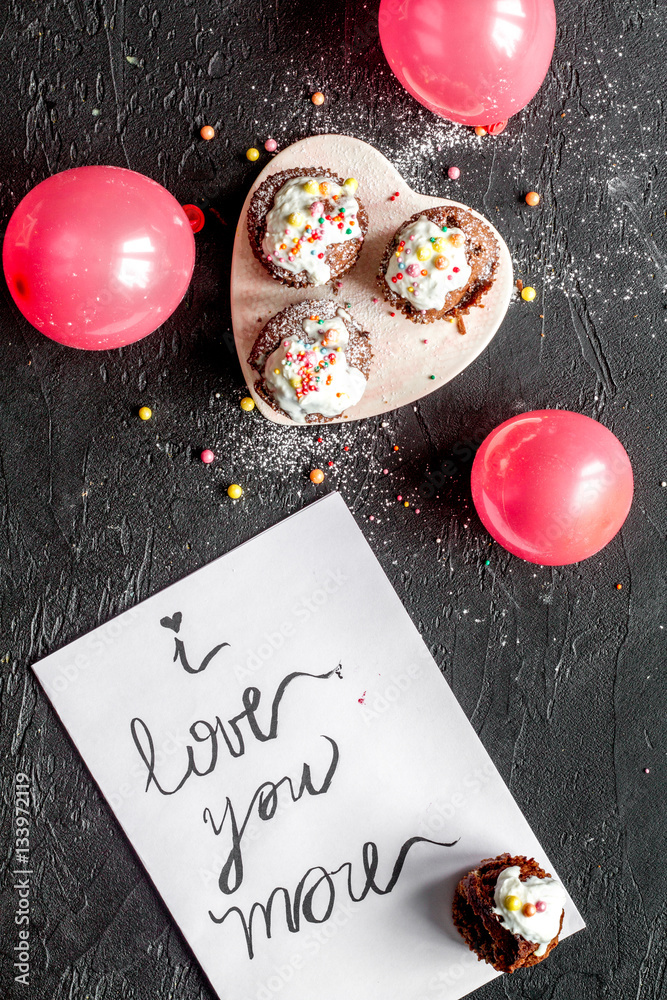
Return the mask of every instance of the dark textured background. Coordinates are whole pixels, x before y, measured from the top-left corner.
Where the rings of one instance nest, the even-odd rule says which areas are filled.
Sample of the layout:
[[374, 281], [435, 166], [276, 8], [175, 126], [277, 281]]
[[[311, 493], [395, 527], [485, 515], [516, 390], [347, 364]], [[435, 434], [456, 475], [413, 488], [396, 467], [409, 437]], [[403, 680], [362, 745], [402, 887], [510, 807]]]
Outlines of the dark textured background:
[[[340, 489], [474, 725], [588, 921], [588, 927], [532, 972], [498, 980], [480, 992], [481, 997], [653, 1000], [665, 994], [664, 694], [665, 442], [665, 121], [664, 114], [666, 18], [664, 0], [560, 0], [556, 56], [539, 97], [494, 140], [436, 119], [399, 88], [378, 49], [375, 1], [153, 0], [3, 0], [0, 4], [0, 216], [3, 227], [25, 191], [52, 173], [81, 163], [129, 166], [162, 182], [181, 200], [215, 208], [198, 237], [196, 274], [185, 302], [158, 333], [120, 352], [80, 353], [44, 339], [19, 316], [4, 287], [0, 298], [2, 627], [0, 690], [0, 740], [3, 763], [0, 996], [40, 1000], [210, 999], [206, 983], [28, 669], [32, 662], [303, 506], [316, 495], [307, 470], [332, 459], [324, 489]], [[442, 391], [385, 418], [322, 430], [278, 428], [237, 406], [244, 390], [230, 335], [227, 283], [235, 219], [269, 135], [282, 146], [312, 132], [343, 131], [375, 144], [419, 191], [456, 197], [488, 215], [509, 243], [518, 276], [539, 290], [535, 303], [514, 302], [492, 345]], [[530, 566], [490, 543], [470, 504], [469, 473], [473, 448], [493, 425], [521, 410], [557, 406], [582, 411], [614, 430], [629, 451], [637, 477], [635, 501], [623, 531], [599, 556], [576, 566], [554, 569]], [[12, 991], [13, 908], [10, 817], [13, 774], [23, 768], [32, 781], [33, 986]], [[243, 483], [246, 498], [233, 505], [224, 492], [230, 480]], [[543, 194], [540, 209], [527, 209], [521, 196], [533, 187]], [[220, 459], [208, 469], [197, 458], [201, 446], [213, 447]], [[218, 138], [206, 145], [197, 138], [201, 124], [214, 123]], [[152, 405], [155, 419], [144, 425], [135, 414], [140, 403]], [[419, 503], [420, 515], [396, 503], [398, 492]], [[256, 166], [243, 157], [250, 144], [263, 149]], [[328, 97], [319, 110], [308, 99], [316, 88]], [[463, 172], [455, 185], [445, 175], [452, 162]]]

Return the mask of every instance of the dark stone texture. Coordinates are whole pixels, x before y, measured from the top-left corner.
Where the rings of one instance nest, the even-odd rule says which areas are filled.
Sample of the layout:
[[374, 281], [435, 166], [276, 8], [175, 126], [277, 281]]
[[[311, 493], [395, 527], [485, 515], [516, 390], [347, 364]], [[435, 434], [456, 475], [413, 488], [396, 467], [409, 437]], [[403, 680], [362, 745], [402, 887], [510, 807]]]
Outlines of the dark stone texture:
[[[197, 242], [197, 270], [185, 303], [157, 334], [120, 352], [78, 353], [43, 338], [19, 316], [4, 287], [0, 300], [2, 621], [0, 727], [3, 766], [0, 996], [46, 1000], [209, 1000], [209, 988], [29, 670], [32, 662], [303, 506], [318, 493], [306, 476], [312, 465], [325, 465], [325, 489], [340, 489], [470, 718], [587, 919], [589, 930], [566, 942], [540, 967], [490, 984], [478, 996], [656, 1000], [665, 994], [664, 632], [665, 508], [665, 276], [665, 8], [663, 0], [559, 0], [558, 49], [538, 98], [494, 140], [437, 120], [400, 89], [378, 49], [375, 2], [307, 3], [303, 0], [136, 0], [5, 0], [0, 6], [0, 215], [3, 227], [24, 192], [48, 175], [76, 164], [125, 164], [164, 183], [179, 199], [210, 209]], [[507, 238], [519, 277], [539, 290], [534, 304], [515, 302], [492, 345], [448, 387], [388, 417], [348, 426], [285, 430], [239, 410], [243, 386], [230, 332], [227, 283], [236, 213], [257, 170], [243, 153], [273, 135], [281, 147], [305, 134], [344, 131], [377, 145], [417, 190], [458, 198], [486, 214]], [[623, 531], [599, 556], [576, 566], [550, 570], [520, 562], [491, 543], [470, 506], [469, 473], [473, 448], [496, 423], [523, 410], [558, 405], [601, 419], [627, 446], [636, 474], [636, 498]], [[22, 769], [32, 777], [33, 985], [13, 987], [11, 964], [15, 940], [12, 843], [13, 774]], [[224, 488], [237, 479], [246, 489], [244, 502], [231, 505]], [[201, 124], [214, 123], [219, 136], [206, 145], [197, 138]], [[135, 409], [145, 401], [155, 410], [152, 422], [140, 423]], [[196, 457], [204, 445], [220, 457], [209, 469]], [[522, 203], [529, 188], [543, 195], [538, 210]], [[328, 98], [320, 109], [308, 100], [317, 88]], [[457, 183], [445, 177], [452, 162], [462, 169]], [[399, 492], [413, 501], [408, 510], [395, 501]]]

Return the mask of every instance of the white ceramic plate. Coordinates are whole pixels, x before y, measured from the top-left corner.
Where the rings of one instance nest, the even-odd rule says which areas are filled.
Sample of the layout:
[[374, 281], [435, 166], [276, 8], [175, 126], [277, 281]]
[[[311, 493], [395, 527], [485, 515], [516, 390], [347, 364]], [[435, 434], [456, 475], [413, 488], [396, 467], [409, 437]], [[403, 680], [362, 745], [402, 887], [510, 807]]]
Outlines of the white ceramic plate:
[[[258, 334], [269, 318], [288, 306], [308, 299], [331, 298], [331, 287], [294, 289], [273, 279], [253, 255], [247, 235], [246, 213], [252, 196], [261, 183], [273, 173], [292, 168], [325, 167], [344, 178], [355, 177], [359, 182], [358, 196], [368, 212], [369, 230], [356, 266], [344, 276], [335, 296], [342, 306], [349, 302], [352, 315], [371, 336], [373, 359], [366, 392], [360, 401], [333, 422], [362, 419], [412, 403], [451, 380], [471, 363], [490, 342], [505, 316], [514, 284], [510, 254], [499, 232], [480, 214], [458, 202], [414, 193], [391, 163], [371, 145], [349, 136], [323, 135], [303, 139], [277, 154], [258, 176], [245, 201], [236, 230], [231, 273], [231, 309], [235, 341], [245, 379], [259, 410], [271, 421], [302, 427], [271, 408], [253, 390], [259, 374], [246, 362]], [[402, 223], [416, 212], [439, 205], [463, 207], [487, 223], [495, 234], [501, 254], [495, 283], [482, 300], [484, 308], [473, 307], [465, 319], [466, 335], [459, 334], [456, 323], [414, 324], [401, 313], [391, 316], [392, 307], [384, 300], [375, 280], [379, 263], [388, 242]], [[396, 192], [400, 195], [392, 202], [389, 197]]]

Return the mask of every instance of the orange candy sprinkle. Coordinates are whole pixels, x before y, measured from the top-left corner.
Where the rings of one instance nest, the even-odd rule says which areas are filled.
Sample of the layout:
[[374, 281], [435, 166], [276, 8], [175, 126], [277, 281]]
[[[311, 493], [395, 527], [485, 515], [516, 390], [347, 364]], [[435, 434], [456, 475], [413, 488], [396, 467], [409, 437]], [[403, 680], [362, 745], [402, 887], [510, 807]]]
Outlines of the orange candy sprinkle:
[[215, 131], [213, 127], [209, 125], [204, 125], [200, 130], [200, 134], [201, 138], [207, 141], [213, 139], [215, 135]]
[[319, 91], [312, 94], [311, 99], [312, 103], [316, 106], [321, 106], [325, 101], [325, 95]]
[[322, 483], [325, 477], [322, 469], [316, 468], [311, 471], [309, 477], [313, 483], [318, 484]]
[[538, 192], [534, 191], [529, 191], [525, 196], [525, 200], [526, 204], [532, 207], [537, 206], [540, 202], [540, 196]]

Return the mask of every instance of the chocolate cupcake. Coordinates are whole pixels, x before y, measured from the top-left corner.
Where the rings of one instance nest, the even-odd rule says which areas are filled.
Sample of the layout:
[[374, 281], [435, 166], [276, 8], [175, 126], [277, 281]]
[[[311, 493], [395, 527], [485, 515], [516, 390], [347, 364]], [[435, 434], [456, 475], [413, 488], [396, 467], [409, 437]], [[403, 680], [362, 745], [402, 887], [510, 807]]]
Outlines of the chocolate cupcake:
[[254, 387], [257, 393], [276, 410], [297, 423], [314, 423], [330, 421], [358, 402], [365, 391], [372, 355], [369, 336], [349, 314], [332, 300], [312, 300], [288, 307], [271, 319], [259, 334], [247, 362], [261, 375]]
[[342, 179], [327, 169], [318, 167], [310, 169], [290, 169], [271, 175], [259, 187], [251, 200], [247, 215], [249, 239], [254, 255], [274, 278], [285, 284], [299, 288], [321, 285], [340, 277], [356, 263], [367, 231], [368, 222], [365, 210], [355, 195], [359, 183], [354, 178]]
[[468, 873], [457, 885], [453, 905], [454, 923], [471, 950], [499, 971], [508, 973], [540, 963], [557, 946], [564, 916], [565, 892], [563, 886], [544, 871], [535, 860], [503, 854], [495, 858], [482, 861], [476, 869]]
[[[499, 260], [498, 244], [489, 225], [465, 209], [453, 206], [442, 206], [424, 210], [414, 215], [400, 228], [386, 249], [380, 265], [378, 282], [387, 300], [397, 309], [402, 310], [409, 319], [417, 323], [430, 323], [443, 318], [459, 318], [477, 304], [493, 283]], [[460, 322], [461, 333], [466, 330]]]

